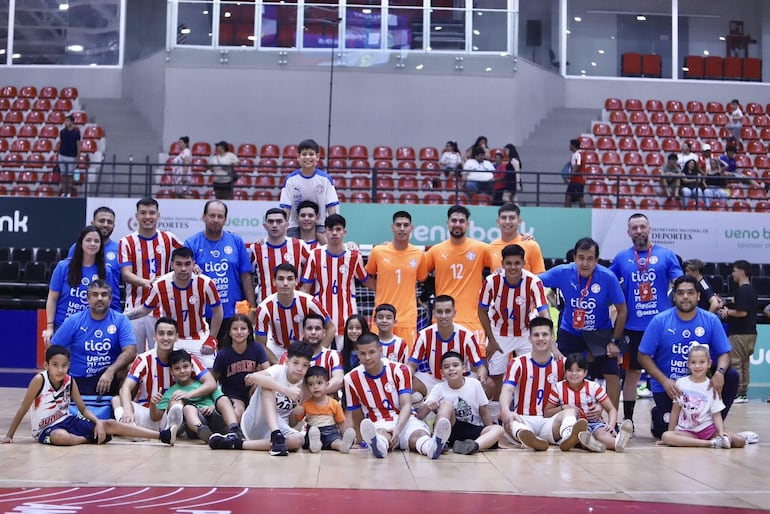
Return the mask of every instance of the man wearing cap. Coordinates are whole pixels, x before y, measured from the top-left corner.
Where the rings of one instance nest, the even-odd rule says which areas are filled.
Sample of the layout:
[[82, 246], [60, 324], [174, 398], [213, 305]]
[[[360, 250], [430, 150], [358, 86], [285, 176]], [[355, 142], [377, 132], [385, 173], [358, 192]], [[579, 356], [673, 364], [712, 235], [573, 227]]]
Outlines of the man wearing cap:
[[661, 169], [662, 175], [660, 182], [661, 187], [665, 193], [667, 199], [679, 199], [679, 192], [681, 185], [682, 170], [678, 163], [678, 156], [675, 152], [668, 155], [668, 156], [666, 165]]
[[233, 200], [233, 187], [235, 179], [234, 167], [239, 164], [239, 160], [237, 156], [231, 152], [229, 144], [225, 141], [221, 141], [215, 144], [215, 153], [209, 162], [209, 167], [213, 174], [213, 186], [216, 198], [222, 200]]
[[706, 176], [705, 182], [708, 190], [711, 194], [706, 194], [707, 198], [726, 199], [728, 195], [725, 189], [726, 185], [724, 177], [727, 173], [728, 164], [724, 161], [712, 157], [711, 146], [705, 143], [702, 148], [703, 156], [703, 171]]

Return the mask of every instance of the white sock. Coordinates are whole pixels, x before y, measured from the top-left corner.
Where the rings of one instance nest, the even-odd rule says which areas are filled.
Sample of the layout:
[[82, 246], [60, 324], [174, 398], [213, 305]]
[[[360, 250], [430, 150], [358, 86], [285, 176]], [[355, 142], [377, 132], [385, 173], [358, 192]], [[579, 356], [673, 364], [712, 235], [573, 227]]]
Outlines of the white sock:
[[565, 436], [565, 432], [571, 433], [573, 425], [576, 423], [577, 419], [573, 414], [569, 414], [564, 416], [561, 423], [560, 434], [563, 439]]
[[118, 407], [114, 408], [114, 418], [119, 421], [123, 416], [124, 410], [122, 406], [120, 407]]
[[432, 437], [426, 435], [419, 438], [416, 443], [416, 448], [418, 452], [423, 455], [428, 456], [428, 449], [424, 446], [432, 441]]

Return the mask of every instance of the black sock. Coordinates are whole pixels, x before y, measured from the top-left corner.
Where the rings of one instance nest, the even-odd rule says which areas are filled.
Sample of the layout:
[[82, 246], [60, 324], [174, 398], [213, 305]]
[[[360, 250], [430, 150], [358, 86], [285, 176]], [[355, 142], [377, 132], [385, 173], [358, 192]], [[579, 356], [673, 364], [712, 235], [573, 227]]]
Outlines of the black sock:
[[636, 401], [634, 400], [628, 401], [624, 400], [623, 403], [624, 418], [626, 419], [633, 420], [635, 405]]
[[239, 429], [239, 425], [237, 423], [233, 423], [229, 425], [229, 431], [232, 432], [236, 431]]

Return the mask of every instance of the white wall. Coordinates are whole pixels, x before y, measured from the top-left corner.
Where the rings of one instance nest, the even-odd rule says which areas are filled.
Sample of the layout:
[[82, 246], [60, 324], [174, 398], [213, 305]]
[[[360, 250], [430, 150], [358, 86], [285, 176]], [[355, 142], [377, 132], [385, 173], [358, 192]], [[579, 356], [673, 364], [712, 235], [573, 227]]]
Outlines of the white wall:
[[111, 69], [83, 67], [85, 68], [78, 68], [31, 67], [21, 66], [4, 66], [0, 75], [0, 85], [11, 85], [17, 87], [31, 85], [39, 88], [44, 86], [67, 87], [77, 87], [81, 98], [120, 98], [122, 94], [122, 70], [117, 68]]
[[164, 107], [166, 86], [165, 79], [165, 50], [128, 64], [124, 68], [123, 77], [123, 86], [124, 96], [130, 99], [137, 109], [148, 122], [156, 134], [162, 134], [164, 125]]

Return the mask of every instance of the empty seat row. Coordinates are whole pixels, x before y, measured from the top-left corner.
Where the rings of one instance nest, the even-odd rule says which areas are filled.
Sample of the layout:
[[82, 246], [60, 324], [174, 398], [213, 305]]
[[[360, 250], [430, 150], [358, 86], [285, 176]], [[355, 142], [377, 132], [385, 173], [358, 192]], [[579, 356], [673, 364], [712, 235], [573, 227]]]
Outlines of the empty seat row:
[[[53, 101], [45, 99], [40, 99], [32, 101], [25, 99], [17, 99], [12, 101], [6, 98], [0, 98], [0, 112], [2, 112], [4, 118], [10, 115], [12, 115], [18, 118], [30, 113], [36, 112], [42, 114], [47, 114], [50, 112], [57, 112], [70, 113], [72, 110], [74, 118], [74, 112], [81, 112], [79, 103], [66, 99], [61, 99]], [[82, 114], [77, 117], [82, 123]], [[19, 121], [10, 121], [12, 122], [19, 123]]]
[[689, 55], [685, 57], [683, 70], [685, 79], [729, 80], [762, 81], [762, 60], [757, 58], [749, 58], [710, 56], [705, 56]]
[[65, 118], [68, 114], [72, 115], [75, 125], [81, 126], [88, 123], [88, 118], [86, 113], [82, 111], [68, 111], [51, 111], [46, 113], [39, 111], [29, 111], [25, 113], [21, 111], [7, 111], [0, 114], [0, 121], [6, 124], [13, 125], [27, 124], [34, 125], [41, 125], [46, 124], [59, 126], [64, 124]]
[[65, 87], [60, 90], [52, 86], [46, 86], [39, 89], [35, 86], [24, 86], [20, 88], [13, 86], [4, 86], [0, 88], [0, 98], [12, 99], [17, 98], [33, 99], [37, 98], [53, 100], [58, 98], [62, 99], [77, 100], [79, 95], [77, 87]]
[[662, 67], [661, 56], [656, 54], [643, 54], [631, 52], [628, 52], [621, 55], [621, 76], [636, 77], [661, 78], [662, 74]]
[[[692, 100], [685, 103], [679, 100], [668, 100], [664, 102], [658, 99], [649, 99], [643, 104], [641, 99], [627, 99], [624, 101], [618, 98], [606, 98], [604, 106], [605, 110], [610, 111], [617, 111], [621, 110], [632, 111], [639, 111], [644, 110], [649, 113], [658, 112], [666, 112], [670, 113], [681, 112], [687, 112], [692, 114], [698, 112], [706, 112], [712, 114], [729, 112], [729, 103], [723, 103], [716, 101], [709, 101], [704, 105], [702, 101]], [[745, 113], [753, 115], [760, 114], [770, 114], [770, 102], [764, 109], [761, 104], [754, 102], [748, 102], [743, 110]]]

